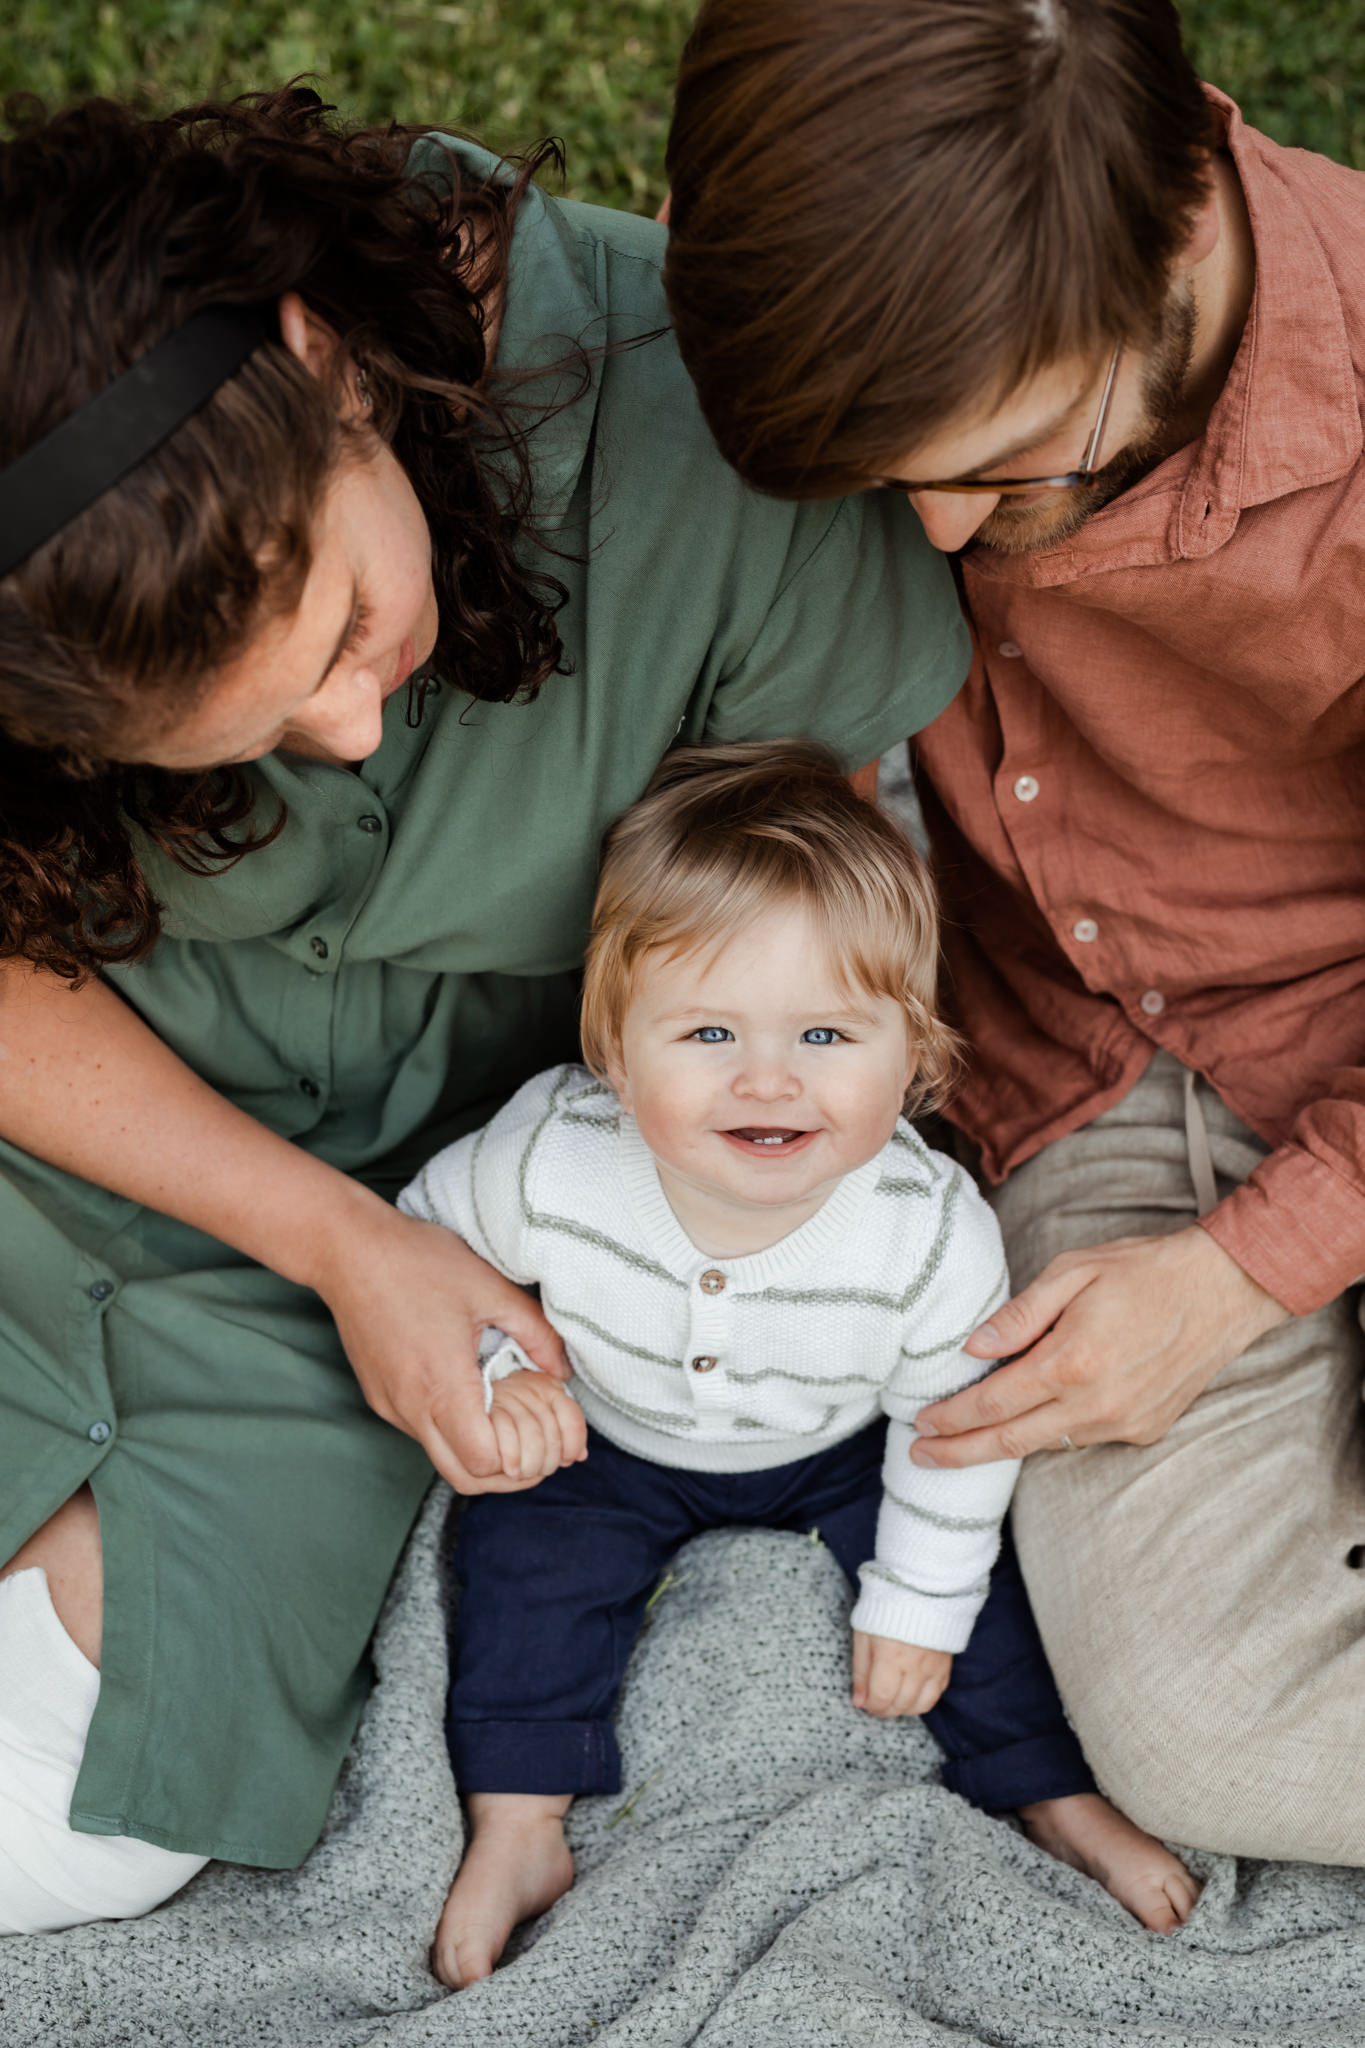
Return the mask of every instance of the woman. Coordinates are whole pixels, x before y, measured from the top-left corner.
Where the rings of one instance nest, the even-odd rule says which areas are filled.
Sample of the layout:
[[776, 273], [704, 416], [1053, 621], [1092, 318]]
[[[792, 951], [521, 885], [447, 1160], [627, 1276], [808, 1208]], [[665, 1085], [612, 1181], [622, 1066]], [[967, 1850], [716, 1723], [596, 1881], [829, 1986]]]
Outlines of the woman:
[[434, 136], [340, 132], [309, 92], [144, 121], [101, 101], [22, 129], [0, 162], [0, 1248], [0, 1882], [0, 1926], [23, 1931], [147, 1909], [213, 1855], [275, 1868], [300, 1862], [316, 1837], [366, 1689], [365, 1649], [382, 1593], [434, 1466], [465, 1492], [505, 1486], [478, 1390], [476, 1336], [495, 1321], [551, 1371], [565, 1366], [537, 1306], [450, 1238], [388, 1206], [416, 1160], [481, 1119], [530, 1073], [574, 1052], [574, 990], [600, 839], [672, 742], [805, 732], [830, 741], [853, 769], [934, 716], [962, 682], [968, 653], [949, 581], [893, 498], [788, 506], [749, 494], [715, 454], [666, 333], [654, 225], [553, 200], [473, 146]]

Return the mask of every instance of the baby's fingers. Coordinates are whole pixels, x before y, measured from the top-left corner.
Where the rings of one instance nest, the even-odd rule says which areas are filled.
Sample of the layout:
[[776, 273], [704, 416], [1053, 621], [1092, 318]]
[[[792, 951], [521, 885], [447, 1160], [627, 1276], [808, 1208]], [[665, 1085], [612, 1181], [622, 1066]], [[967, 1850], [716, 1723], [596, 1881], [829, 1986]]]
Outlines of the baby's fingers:
[[557, 1391], [554, 1405], [559, 1425], [563, 1463], [582, 1461], [587, 1455], [586, 1429], [588, 1425], [583, 1411], [571, 1395], [561, 1389]]
[[913, 1689], [913, 1699], [898, 1710], [903, 1713], [913, 1715], [923, 1715], [932, 1709], [937, 1703], [946, 1687], [946, 1679], [933, 1677]]
[[865, 1632], [855, 1630], [853, 1638], [852, 1689], [852, 1703], [855, 1708], [866, 1710], [867, 1706], [867, 1684], [872, 1652], [871, 1640]]
[[503, 1475], [513, 1479], [520, 1479], [523, 1475], [521, 1440], [516, 1418], [511, 1408], [495, 1400], [488, 1417], [495, 1434]]

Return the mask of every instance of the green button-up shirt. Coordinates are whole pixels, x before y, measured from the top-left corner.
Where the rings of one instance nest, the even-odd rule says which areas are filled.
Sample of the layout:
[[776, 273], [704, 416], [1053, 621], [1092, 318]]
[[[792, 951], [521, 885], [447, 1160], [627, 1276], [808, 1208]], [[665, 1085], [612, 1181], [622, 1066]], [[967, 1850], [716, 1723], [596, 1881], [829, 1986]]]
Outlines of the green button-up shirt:
[[[256, 765], [264, 816], [282, 799], [289, 819], [278, 840], [210, 879], [189, 876], [148, 845], [142, 857], [166, 910], [165, 935], [149, 960], [108, 978], [194, 1070], [275, 1131], [390, 1192], [439, 1144], [481, 1121], [531, 1072], [575, 1053], [576, 987], [601, 838], [673, 743], [806, 733], [829, 741], [852, 768], [931, 720], [960, 687], [969, 653], [950, 580], [905, 503], [890, 494], [798, 507], [744, 490], [714, 450], [668, 335], [590, 360], [587, 389], [531, 435], [537, 522], [556, 548], [543, 564], [570, 589], [559, 623], [572, 666], [528, 705], [473, 704], [446, 682], [414, 730], [392, 700], [380, 750], [355, 773], [280, 754]], [[88, 1479], [100, 1510], [106, 1576], [101, 1691], [71, 1814], [73, 1826], [274, 1867], [297, 1863], [315, 1839], [367, 1685], [366, 1645], [388, 1577], [431, 1471], [418, 1447], [368, 1412], [319, 1299], [208, 1237], [0, 1145], [0, 1558]], [[546, 367], [537, 396], [570, 389], [562, 359], [576, 338], [593, 350], [667, 327], [659, 278], [664, 231], [645, 221], [532, 193], [519, 214], [497, 360], [510, 368]]]

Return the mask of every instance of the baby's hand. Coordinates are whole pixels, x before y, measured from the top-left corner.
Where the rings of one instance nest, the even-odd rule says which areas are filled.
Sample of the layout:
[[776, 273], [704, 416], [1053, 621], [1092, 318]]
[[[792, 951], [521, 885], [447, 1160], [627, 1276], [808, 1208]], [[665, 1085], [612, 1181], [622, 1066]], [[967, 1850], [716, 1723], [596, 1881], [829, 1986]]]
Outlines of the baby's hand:
[[521, 1369], [493, 1382], [489, 1415], [496, 1436], [505, 1476], [535, 1482], [568, 1464], [587, 1457], [585, 1416], [560, 1380], [537, 1370]]
[[919, 1647], [881, 1636], [854, 1631], [852, 1705], [881, 1718], [923, 1714], [935, 1705], [948, 1683], [953, 1661], [951, 1653]]

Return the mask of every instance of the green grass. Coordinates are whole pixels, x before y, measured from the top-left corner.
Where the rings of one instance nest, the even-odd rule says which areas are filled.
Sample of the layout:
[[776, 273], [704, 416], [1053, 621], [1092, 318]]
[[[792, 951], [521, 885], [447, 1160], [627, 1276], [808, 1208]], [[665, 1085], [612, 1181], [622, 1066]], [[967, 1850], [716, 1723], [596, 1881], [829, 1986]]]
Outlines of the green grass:
[[[662, 154], [673, 69], [695, 0], [313, 0], [39, 0], [0, 0], [0, 94], [27, 88], [53, 103], [90, 92], [142, 96], [154, 108], [238, 92], [306, 73], [349, 114], [367, 119], [449, 123], [510, 151], [554, 132], [568, 145], [569, 190], [580, 197], [651, 211], [662, 194]], [[1365, 4], [1360, 0], [1316, 0], [1311, 10], [1290, 0], [1190, 0], [1184, 11], [1191, 46], [1203, 72], [1240, 99], [1249, 118], [1281, 140], [1319, 149], [1365, 169]]]

